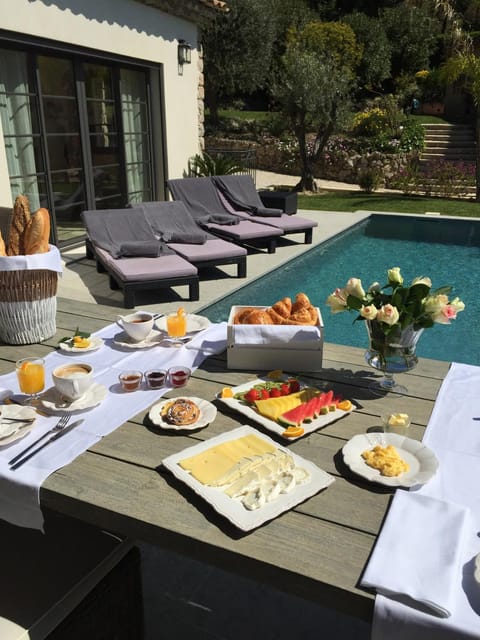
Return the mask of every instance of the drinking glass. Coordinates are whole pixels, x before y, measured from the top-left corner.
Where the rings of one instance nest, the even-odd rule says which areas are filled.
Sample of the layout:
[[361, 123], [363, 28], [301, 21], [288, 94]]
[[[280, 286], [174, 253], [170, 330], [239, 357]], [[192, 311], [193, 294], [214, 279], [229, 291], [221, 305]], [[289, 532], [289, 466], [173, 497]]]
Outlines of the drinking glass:
[[184, 343], [180, 340], [175, 340], [176, 338], [180, 338], [185, 336], [186, 332], [186, 316], [184, 313], [180, 313], [176, 312], [167, 316], [167, 329], [168, 335], [172, 340], [172, 344], [175, 346], [180, 346]]
[[38, 400], [40, 392], [44, 390], [45, 386], [45, 372], [44, 359], [40, 358], [24, 358], [16, 361], [16, 370], [20, 391], [30, 397], [28, 403], [32, 404], [33, 401]]

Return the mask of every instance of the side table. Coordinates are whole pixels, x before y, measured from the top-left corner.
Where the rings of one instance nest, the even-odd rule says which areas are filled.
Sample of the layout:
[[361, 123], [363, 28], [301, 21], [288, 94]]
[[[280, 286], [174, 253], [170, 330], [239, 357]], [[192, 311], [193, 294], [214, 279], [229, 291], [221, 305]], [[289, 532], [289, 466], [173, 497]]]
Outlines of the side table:
[[280, 209], [290, 215], [297, 213], [297, 192], [293, 191], [260, 190], [258, 193], [264, 205], [268, 207]]

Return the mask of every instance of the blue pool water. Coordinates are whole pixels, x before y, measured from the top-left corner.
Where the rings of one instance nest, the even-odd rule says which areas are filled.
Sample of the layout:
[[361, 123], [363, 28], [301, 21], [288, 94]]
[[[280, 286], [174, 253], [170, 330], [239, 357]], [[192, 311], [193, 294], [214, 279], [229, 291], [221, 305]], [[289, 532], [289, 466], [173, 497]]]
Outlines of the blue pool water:
[[347, 312], [333, 315], [324, 300], [337, 287], [343, 287], [350, 277], [360, 277], [365, 288], [375, 281], [385, 284], [387, 270], [398, 265], [407, 284], [416, 276], [430, 276], [433, 289], [446, 285], [453, 286], [452, 297], [458, 295], [466, 307], [450, 325], [436, 325], [424, 332], [417, 348], [417, 355], [429, 358], [480, 365], [480, 333], [478, 326], [480, 315], [480, 299], [477, 276], [480, 272], [480, 223], [476, 221], [433, 219], [423, 216], [392, 216], [372, 215], [367, 221], [312, 249], [273, 272], [258, 279], [201, 311], [212, 321], [227, 320], [232, 305], [270, 305], [285, 296], [295, 297], [296, 292], [304, 291], [321, 311], [325, 328], [325, 341], [366, 348], [368, 336], [363, 322], [352, 323], [357, 314]]

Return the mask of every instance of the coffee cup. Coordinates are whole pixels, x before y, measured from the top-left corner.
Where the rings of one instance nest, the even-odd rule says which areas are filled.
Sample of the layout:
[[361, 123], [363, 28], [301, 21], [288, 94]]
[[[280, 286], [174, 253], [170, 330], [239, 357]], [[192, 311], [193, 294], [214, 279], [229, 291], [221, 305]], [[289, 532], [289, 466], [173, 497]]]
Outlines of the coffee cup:
[[76, 400], [84, 395], [93, 383], [93, 367], [85, 363], [73, 363], [71, 364], [63, 365], [56, 368], [52, 373], [52, 377], [55, 388], [63, 398], [72, 401]]
[[149, 335], [153, 328], [154, 323], [154, 319], [153, 315], [145, 312], [137, 312], [124, 316], [117, 316], [116, 322], [127, 334], [130, 338], [136, 342], [139, 342], [143, 340]]

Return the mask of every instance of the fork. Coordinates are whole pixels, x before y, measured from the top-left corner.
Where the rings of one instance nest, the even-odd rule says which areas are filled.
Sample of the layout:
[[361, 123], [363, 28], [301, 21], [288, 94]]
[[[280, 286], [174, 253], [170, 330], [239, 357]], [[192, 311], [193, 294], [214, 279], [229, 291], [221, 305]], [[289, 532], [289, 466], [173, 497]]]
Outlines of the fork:
[[72, 414], [64, 413], [60, 418], [55, 426], [41, 436], [31, 444], [11, 459], [8, 463], [10, 465], [14, 464], [29, 451], [39, 442], [49, 435], [61, 431], [68, 423]]

